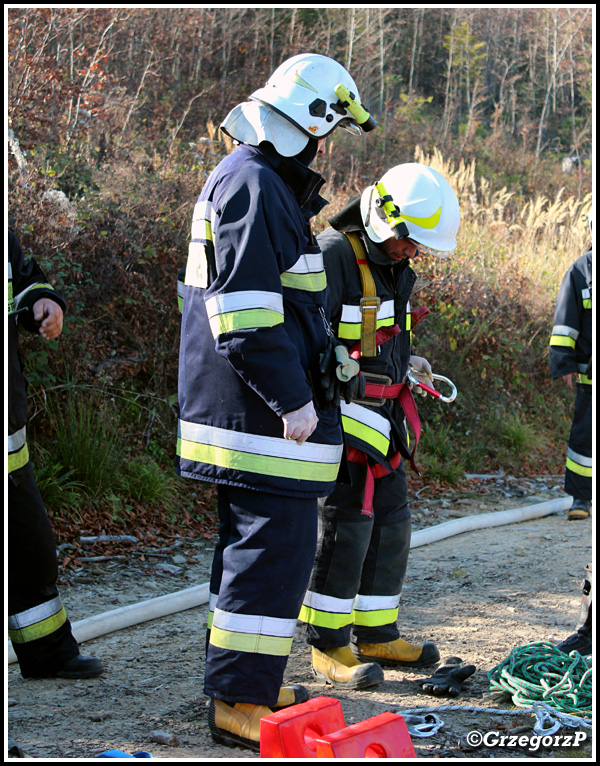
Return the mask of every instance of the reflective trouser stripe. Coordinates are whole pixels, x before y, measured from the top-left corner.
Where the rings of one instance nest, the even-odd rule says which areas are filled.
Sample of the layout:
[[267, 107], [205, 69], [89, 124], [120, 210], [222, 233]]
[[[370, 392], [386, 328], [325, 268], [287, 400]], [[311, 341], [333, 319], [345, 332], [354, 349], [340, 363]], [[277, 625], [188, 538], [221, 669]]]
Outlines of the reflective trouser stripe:
[[355, 610], [354, 615], [354, 624], [367, 627], [376, 627], [389, 624], [394, 622], [398, 619], [399, 608], [394, 609], [366, 611], [366, 612]]
[[353, 623], [353, 612], [354, 598], [344, 599], [321, 594], [308, 590], [305, 595], [303, 605], [300, 612], [299, 619], [308, 624], [335, 629], [344, 627]]
[[592, 457], [587, 457], [576, 452], [569, 448], [567, 452], [567, 458], [566, 465], [567, 469], [579, 475], [586, 477], [592, 477]]
[[400, 596], [367, 596], [359, 595], [354, 599], [342, 599], [328, 596], [308, 591], [305, 598], [299, 617], [302, 622], [316, 626], [336, 630], [351, 624], [372, 627], [377, 627], [395, 622], [398, 616]]
[[8, 473], [11, 473], [27, 464], [29, 460], [29, 454], [26, 439], [26, 426], [18, 431], [8, 436]]
[[367, 596], [359, 594], [355, 599], [354, 624], [369, 627], [376, 627], [393, 623], [397, 620], [399, 608], [400, 594], [388, 596]]
[[9, 616], [8, 622], [9, 636], [13, 643], [22, 644], [37, 640], [53, 633], [59, 629], [67, 620], [66, 613], [59, 596], [52, 600], [15, 615]]
[[213, 622], [210, 635], [210, 644], [220, 648], [232, 651], [279, 656], [286, 656], [290, 653], [297, 620], [276, 618], [258, 615], [248, 615], [231, 613], [215, 608]]

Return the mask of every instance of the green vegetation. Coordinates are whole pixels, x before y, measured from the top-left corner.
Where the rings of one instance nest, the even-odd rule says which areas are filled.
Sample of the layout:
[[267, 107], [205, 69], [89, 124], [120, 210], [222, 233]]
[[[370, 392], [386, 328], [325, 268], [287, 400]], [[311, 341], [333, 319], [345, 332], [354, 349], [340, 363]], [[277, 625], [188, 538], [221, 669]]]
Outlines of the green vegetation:
[[[425, 481], [459, 484], [465, 473], [504, 470], [561, 473], [572, 406], [572, 392], [549, 378], [548, 349], [556, 292], [567, 266], [590, 246], [586, 214], [591, 206], [592, 168], [585, 149], [591, 139], [591, 18], [587, 9], [551, 8], [304, 9], [12, 8], [8, 14], [10, 156], [8, 175], [10, 226], [68, 300], [63, 336], [49, 345], [32, 336], [21, 339], [31, 386], [31, 438], [36, 469], [48, 508], [57, 520], [101, 518], [106, 525], [156, 513], [162, 518], [199, 520], [212, 513], [213, 488], [174, 477], [179, 319], [176, 294], [176, 275], [185, 262], [193, 205], [208, 174], [233, 147], [216, 128], [222, 116], [263, 82], [276, 63], [302, 50], [325, 51], [347, 63], [379, 124], [375, 133], [357, 140], [337, 131], [313, 166], [328, 179], [323, 193], [331, 202], [313, 223], [317, 233], [327, 226], [327, 218], [389, 167], [407, 161], [426, 162], [446, 176], [460, 197], [462, 216], [458, 251], [449, 259], [418, 258], [414, 266], [420, 277], [410, 306], [427, 306], [431, 312], [414, 331], [415, 351], [457, 384], [458, 396], [453, 404], [417, 399], [424, 428], [417, 459]], [[576, 154], [581, 158], [571, 173], [562, 173], [561, 159]]]

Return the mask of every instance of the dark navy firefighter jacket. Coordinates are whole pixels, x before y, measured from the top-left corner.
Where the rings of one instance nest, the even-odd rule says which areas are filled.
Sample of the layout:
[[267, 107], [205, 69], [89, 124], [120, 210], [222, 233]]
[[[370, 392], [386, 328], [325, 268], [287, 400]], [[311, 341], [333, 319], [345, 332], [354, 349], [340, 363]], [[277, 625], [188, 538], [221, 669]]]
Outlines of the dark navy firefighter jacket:
[[283, 414], [294, 411], [313, 400], [313, 386], [318, 379], [319, 358], [327, 344], [328, 294], [322, 254], [310, 231], [309, 218], [326, 204], [318, 194], [324, 179], [296, 159], [281, 158], [267, 143], [258, 148], [240, 145], [212, 171], [195, 207], [183, 293], [179, 378], [178, 472], [181, 476], [298, 497], [327, 496], [335, 484], [342, 453], [341, 411], [333, 404], [317, 409], [318, 426], [304, 445], [283, 438]]

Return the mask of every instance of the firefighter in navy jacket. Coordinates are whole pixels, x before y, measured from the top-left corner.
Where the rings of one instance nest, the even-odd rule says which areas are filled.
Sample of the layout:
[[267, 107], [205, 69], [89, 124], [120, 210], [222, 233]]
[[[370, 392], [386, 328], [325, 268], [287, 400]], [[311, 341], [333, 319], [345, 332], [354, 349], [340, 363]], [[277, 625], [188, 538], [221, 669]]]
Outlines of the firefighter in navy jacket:
[[312, 668], [318, 680], [342, 688], [364, 688], [383, 681], [382, 666], [427, 666], [440, 659], [436, 645], [430, 642], [412, 645], [401, 638], [396, 622], [410, 545], [411, 525], [404, 460], [412, 458], [404, 419], [418, 435], [419, 425], [410, 384], [406, 381], [410, 365], [417, 380], [432, 385], [431, 368], [426, 359], [412, 355], [411, 344], [412, 315], [409, 300], [417, 277], [408, 262], [421, 249], [445, 256], [455, 248], [460, 215], [456, 196], [447, 182], [437, 171], [415, 162], [394, 167], [330, 220], [331, 227], [317, 237], [323, 253], [331, 299], [331, 319], [335, 335], [347, 346], [350, 355], [360, 361], [361, 376], [366, 380], [365, 396], [350, 403], [340, 403], [352, 485], [339, 483], [328, 497], [319, 501], [319, 534], [316, 561], [300, 615], [303, 636], [312, 646]]
[[32, 470], [26, 436], [27, 412], [27, 385], [18, 343], [19, 326], [48, 340], [55, 338], [61, 333], [65, 301], [47, 281], [34, 259], [26, 260], [16, 237], [9, 230], [8, 237], [8, 501], [8, 578], [8, 622], [9, 634], [23, 677], [88, 678], [102, 674], [103, 668], [98, 658], [81, 656], [56, 586], [58, 570], [54, 537]]
[[562, 379], [572, 388], [576, 383], [576, 400], [568, 446], [564, 487], [566, 492], [574, 498], [568, 516], [569, 520], [589, 518], [592, 496], [592, 376], [591, 369], [592, 347], [592, 249], [575, 261], [563, 277], [556, 302], [553, 328], [550, 341], [549, 358], [553, 379]]
[[326, 204], [318, 194], [324, 180], [308, 167], [325, 138], [337, 125], [370, 129], [372, 120], [359, 102], [355, 85], [343, 67], [327, 57], [303, 54], [283, 63], [264, 86], [229, 114], [221, 128], [240, 144], [210, 175], [195, 207], [183, 291], [179, 381], [178, 471], [180, 476], [218, 483], [219, 539], [213, 563], [204, 692], [210, 697], [209, 725], [215, 741], [259, 749], [259, 719], [273, 710], [308, 698], [303, 687], [281, 685], [313, 559], [316, 541], [317, 500], [334, 487], [343, 450], [339, 410], [333, 403], [315, 407], [315, 387], [319, 385], [319, 357], [329, 342], [328, 297], [322, 255], [310, 229], [309, 219]]

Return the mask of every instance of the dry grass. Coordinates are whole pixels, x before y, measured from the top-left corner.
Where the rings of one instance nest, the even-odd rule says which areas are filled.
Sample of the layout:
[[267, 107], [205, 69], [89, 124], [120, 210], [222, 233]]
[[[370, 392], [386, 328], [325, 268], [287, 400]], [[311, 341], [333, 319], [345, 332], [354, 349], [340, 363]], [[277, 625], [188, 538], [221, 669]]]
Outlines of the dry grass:
[[477, 176], [475, 160], [469, 164], [446, 162], [438, 150], [427, 156], [418, 146], [415, 152], [415, 161], [430, 165], [448, 179], [459, 199], [462, 217], [457, 254], [463, 263], [466, 259], [475, 271], [495, 283], [508, 273], [513, 277], [524, 278], [533, 290], [541, 291], [544, 298], [554, 300], [562, 277], [571, 263], [589, 248], [590, 237], [587, 216], [592, 204], [592, 194], [588, 193], [581, 199], [564, 196], [561, 189], [553, 200], [542, 193], [523, 203], [505, 188], [494, 190], [486, 178]]

